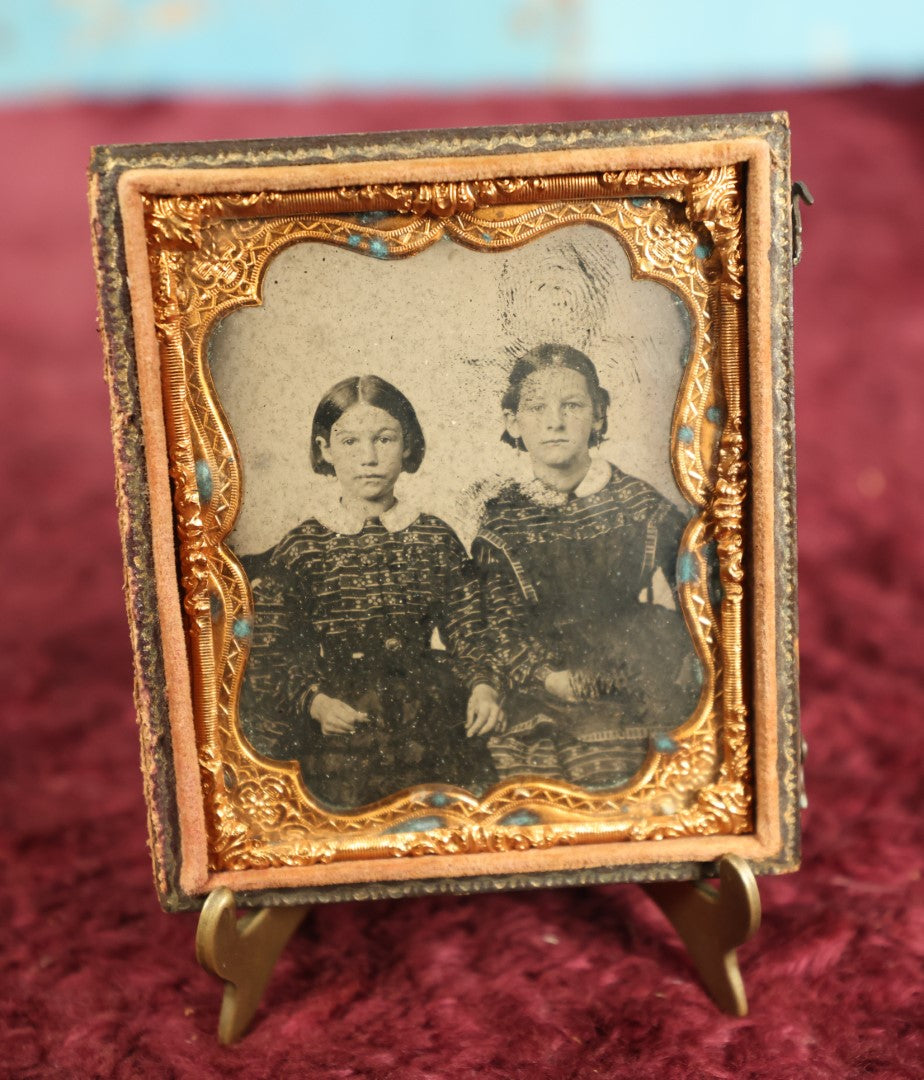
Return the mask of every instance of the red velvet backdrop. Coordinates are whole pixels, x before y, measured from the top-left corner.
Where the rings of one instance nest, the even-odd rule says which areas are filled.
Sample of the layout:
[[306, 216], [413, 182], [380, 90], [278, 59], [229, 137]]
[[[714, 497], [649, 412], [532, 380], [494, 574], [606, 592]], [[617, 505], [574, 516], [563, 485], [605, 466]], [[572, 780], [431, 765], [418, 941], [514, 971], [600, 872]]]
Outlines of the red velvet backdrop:
[[[2, 475], [4, 485], [2, 663], [3, 746], [2, 1071], [12, 1076], [438, 1078], [483, 1077], [910, 1077], [923, 1075], [920, 763], [922, 756], [922, 508], [917, 456], [924, 376], [922, 240], [924, 86], [808, 92], [768, 91], [681, 98], [548, 97], [237, 104], [58, 105], [0, 110], [4, 156], [0, 201], [5, 213], [0, 279]], [[639, 889], [629, 886], [320, 907], [283, 957], [251, 1036], [234, 1049], [216, 1047], [219, 988], [193, 961], [194, 915], [163, 915], [152, 890], [132, 702], [129, 642], [122, 597], [106, 398], [98, 339], [83, 176], [91, 143], [158, 141], [782, 108], [792, 112], [795, 176], [810, 183], [818, 205], [807, 213], [805, 258], [795, 277], [804, 726], [812, 748], [803, 871], [763, 882], [764, 927], [741, 954], [753, 1012], [745, 1021], [720, 1017], [698, 986], [679, 943]]]

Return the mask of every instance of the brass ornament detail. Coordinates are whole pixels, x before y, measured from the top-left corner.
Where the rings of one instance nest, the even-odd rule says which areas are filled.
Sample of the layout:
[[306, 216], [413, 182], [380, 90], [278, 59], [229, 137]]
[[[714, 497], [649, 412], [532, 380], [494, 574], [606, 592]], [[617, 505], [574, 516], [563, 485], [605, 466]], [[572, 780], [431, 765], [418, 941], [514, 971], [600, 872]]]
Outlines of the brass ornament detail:
[[[421, 216], [430, 215], [440, 218], [447, 218], [463, 211], [471, 211], [480, 206], [489, 205], [496, 201], [504, 181], [477, 181], [473, 182], [453, 182], [411, 185], [369, 185], [359, 188], [343, 188], [338, 192], [344, 200], [366, 207], [373, 206]], [[535, 194], [541, 197], [543, 180], [536, 180]]]
[[738, 175], [735, 166], [714, 170], [628, 170], [611, 172], [420, 183], [369, 184], [357, 186], [289, 192], [274, 191], [206, 196], [149, 196], [145, 198], [148, 231], [161, 244], [198, 247], [211, 223], [234, 220], [254, 220], [275, 217], [303, 217], [308, 214], [341, 214], [388, 211], [400, 214], [443, 219], [489, 207], [631, 196], [670, 199], [692, 210], [706, 222], [706, 211], [726, 201], [727, 186]]
[[[181, 197], [145, 196], [145, 212], [180, 554], [181, 585], [191, 659], [194, 711], [211, 870], [310, 865], [342, 860], [540, 849], [553, 846], [751, 832], [753, 826], [748, 717], [743, 682], [744, 506], [747, 488], [742, 401], [744, 264], [739, 167], [708, 170], [672, 170], [347, 188], [324, 191]], [[589, 792], [562, 781], [508, 781], [479, 797], [445, 784], [398, 795], [374, 807], [335, 814], [321, 808], [306, 791], [296, 765], [257, 756], [239, 732], [236, 712], [254, 614], [249, 582], [225, 541], [241, 505], [241, 473], [237, 448], [212, 386], [207, 363], [207, 337], [220, 318], [240, 306], [260, 304], [263, 274], [274, 256], [293, 243], [322, 242], [381, 259], [411, 257], [444, 237], [486, 254], [519, 246], [553, 229], [584, 222], [608, 229], [628, 253], [633, 277], [659, 281], [682, 299], [690, 315], [691, 341], [671, 429], [672, 464], [679, 488], [695, 511], [682, 542], [679, 600], [703, 670], [702, 695], [695, 711], [645, 763], [630, 783], [616, 791]], [[717, 559], [723, 595], [717, 611], [709, 595], [710, 561]], [[400, 830], [422, 816], [439, 816], [442, 826], [422, 832]], [[503, 824], [514, 811], [533, 810], [536, 825]]]

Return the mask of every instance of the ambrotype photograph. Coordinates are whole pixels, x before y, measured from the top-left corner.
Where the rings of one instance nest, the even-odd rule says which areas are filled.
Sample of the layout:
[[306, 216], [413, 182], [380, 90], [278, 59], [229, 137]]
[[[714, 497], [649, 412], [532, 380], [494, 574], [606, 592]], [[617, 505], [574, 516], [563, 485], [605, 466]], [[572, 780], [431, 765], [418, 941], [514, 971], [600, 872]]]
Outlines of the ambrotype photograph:
[[132, 633], [157, 889], [168, 906], [187, 908], [221, 885], [259, 904], [700, 875], [731, 852], [770, 872], [793, 867], [798, 857], [791, 369], [787, 335], [791, 268], [786, 119], [765, 116], [672, 121], [668, 129], [626, 125], [354, 137], [220, 146], [105, 148], [91, 183]]
[[691, 314], [683, 298], [657, 281], [632, 279], [629, 258], [615, 235], [591, 224], [570, 224], [507, 250], [475, 251], [446, 236], [412, 257], [394, 258], [360, 231], [386, 214], [355, 215], [356, 244], [298, 243], [277, 254], [264, 273], [262, 304], [236, 310], [214, 325], [207, 348], [211, 380], [239, 451], [245, 497], [227, 544], [248, 575], [253, 601], [248, 654], [239, 701], [239, 729], [258, 755], [296, 763], [311, 799], [334, 811], [354, 810], [417, 787], [429, 789], [434, 810], [454, 787], [481, 797], [500, 782], [541, 778], [597, 792], [623, 788], [693, 714], [704, 675], [677, 597], [682, 537], [693, 512], [676, 483], [671, 461], [672, 425], [684, 368], [691, 355]]

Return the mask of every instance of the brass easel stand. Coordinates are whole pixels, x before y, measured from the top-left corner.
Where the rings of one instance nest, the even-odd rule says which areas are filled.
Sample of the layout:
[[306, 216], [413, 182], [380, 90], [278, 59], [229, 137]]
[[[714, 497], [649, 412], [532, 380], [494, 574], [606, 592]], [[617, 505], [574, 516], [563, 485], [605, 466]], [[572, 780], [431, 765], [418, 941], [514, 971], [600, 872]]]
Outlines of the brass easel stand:
[[[722, 1011], [738, 1017], [748, 1013], [745, 991], [735, 951], [757, 931], [760, 921], [760, 900], [756, 880], [746, 860], [730, 854], [719, 862], [719, 888], [700, 882], [657, 882], [642, 886], [678, 932], [707, 991]], [[219, 1042], [226, 1045], [240, 1039], [250, 1024], [279, 955], [306, 915], [311, 905], [265, 908], [237, 919], [234, 894], [225, 887], [211, 892], [201, 912], [196, 938], [196, 957], [203, 968], [226, 982], [218, 1026]]]
[[196, 935], [196, 958], [204, 969], [224, 980], [225, 986], [218, 1026], [218, 1039], [223, 1046], [237, 1041], [249, 1026], [279, 955], [308, 912], [310, 905], [265, 908], [237, 919], [235, 896], [228, 888], [220, 888], [210, 893], [201, 912]]
[[726, 855], [719, 862], [719, 889], [705, 882], [661, 882], [645, 884], [644, 888], [678, 933], [704, 986], [719, 1008], [727, 1014], [739, 1017], [747, 1015], [748, 1009], [744, 983], [739, 969], [736, 950], [756, 933], [761, 920], [761, 903], [756, 879], [746, 860], [734, 855]]

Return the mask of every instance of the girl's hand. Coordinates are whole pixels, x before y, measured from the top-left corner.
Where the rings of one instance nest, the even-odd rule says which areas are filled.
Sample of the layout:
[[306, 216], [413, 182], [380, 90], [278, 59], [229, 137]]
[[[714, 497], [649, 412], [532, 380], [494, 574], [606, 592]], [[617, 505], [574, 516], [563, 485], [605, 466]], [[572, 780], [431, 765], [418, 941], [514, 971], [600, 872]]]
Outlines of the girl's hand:
[[356, 723], [368, 721], [367, 714], [359, 712], [341, 700], [329, 696], [319, 692], [314, 698], [310, 707], [310, 714], [320, 725], [322, 732], [325, 736], [336, 734], [354, 734]]
[[575, 703], [578, 699], [575, 694], [570, 671], [562, 670], [563, 671], [549, 672], [544, 681], [545, 690], [552, 696], [569, 703]]
[[504, 713], [500, 706], [497, 692], [490, 685], [481, 683], [475, 686], [471, 692], [468, 704], [465, 729], [467, 737], [487, 734], [493, 730], [503, 721]]

